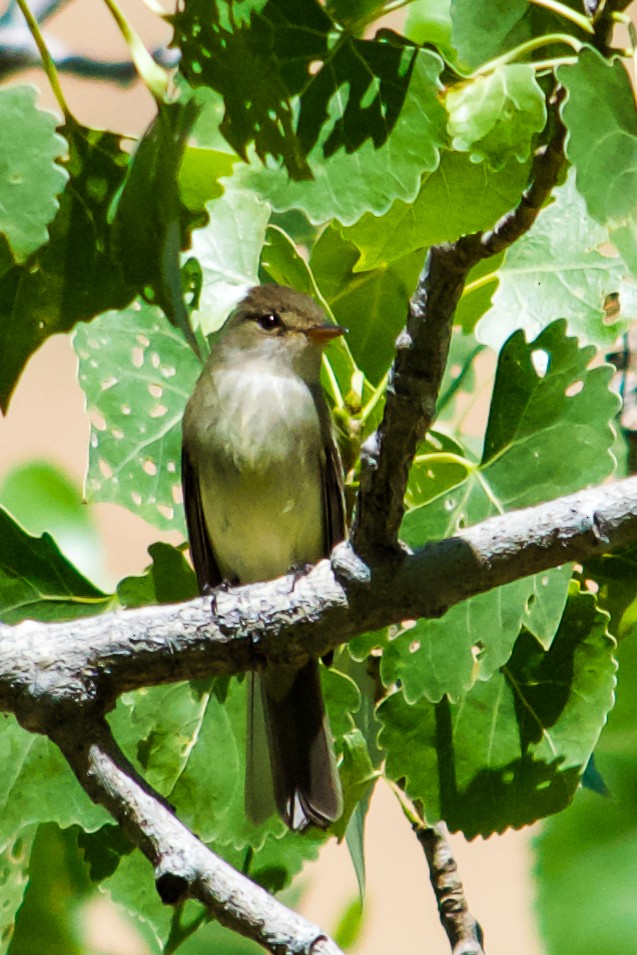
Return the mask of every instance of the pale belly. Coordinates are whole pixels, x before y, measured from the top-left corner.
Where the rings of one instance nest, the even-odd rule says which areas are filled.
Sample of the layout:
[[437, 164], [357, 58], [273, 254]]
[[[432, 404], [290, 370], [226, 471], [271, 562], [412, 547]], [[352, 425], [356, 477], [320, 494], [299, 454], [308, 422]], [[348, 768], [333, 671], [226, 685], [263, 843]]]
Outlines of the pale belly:
[[265, 374], [251, 375], [244, 369], [239, 373], [218, 375], [210, 411], [201, 438], [198, 467], [205, 521], [219, 569], [224, 579], [246, 583], [271, 579], [325, 556], [320, 427], [315, 405], [308, 388], [297, 379]]

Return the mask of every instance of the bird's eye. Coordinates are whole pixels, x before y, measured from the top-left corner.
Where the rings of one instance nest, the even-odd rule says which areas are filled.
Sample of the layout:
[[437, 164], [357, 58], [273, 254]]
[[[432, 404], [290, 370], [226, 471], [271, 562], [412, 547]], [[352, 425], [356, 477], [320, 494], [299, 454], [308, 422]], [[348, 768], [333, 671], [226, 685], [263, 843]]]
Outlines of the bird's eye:
[[269, 312], [261, 315], [256, 318], [256, 321], [260, 328], [266, 331], [272, 331], [277, 328], [282, 327], [282, 323], [280, 317], [274, 312]]

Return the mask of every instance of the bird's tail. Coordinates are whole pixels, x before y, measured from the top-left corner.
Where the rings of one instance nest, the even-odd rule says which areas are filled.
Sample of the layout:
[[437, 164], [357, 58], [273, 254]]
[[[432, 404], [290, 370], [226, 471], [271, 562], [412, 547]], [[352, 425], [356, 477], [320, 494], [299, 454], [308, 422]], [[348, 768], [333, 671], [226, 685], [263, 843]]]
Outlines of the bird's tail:
[[248, 736], [245, 799], [247, 815], [256, 823], [262, 822], [276, 810], [291, 829], [302, 831], [312, 825], [325, 829], [340, 816], [342, 811], [342, 795], [329, 724], [322, 697], [318, 662], [312, 660], [300, 669], [285, 667], [270, 667], [261, 675], [251, 675], [248, 693]]

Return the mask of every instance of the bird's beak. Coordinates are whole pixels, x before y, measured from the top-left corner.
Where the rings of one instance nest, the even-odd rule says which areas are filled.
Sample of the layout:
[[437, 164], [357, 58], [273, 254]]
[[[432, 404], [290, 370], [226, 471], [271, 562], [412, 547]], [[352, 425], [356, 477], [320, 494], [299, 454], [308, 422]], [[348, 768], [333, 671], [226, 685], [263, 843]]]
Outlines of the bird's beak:
[[339, 325], [331, 324], [316, 326], [310, 329], [306, 330], [306, 335], [313, 342], [319, 345], [325, 345], [331, 340], [342, 335], [346, 332], [345, 328]]

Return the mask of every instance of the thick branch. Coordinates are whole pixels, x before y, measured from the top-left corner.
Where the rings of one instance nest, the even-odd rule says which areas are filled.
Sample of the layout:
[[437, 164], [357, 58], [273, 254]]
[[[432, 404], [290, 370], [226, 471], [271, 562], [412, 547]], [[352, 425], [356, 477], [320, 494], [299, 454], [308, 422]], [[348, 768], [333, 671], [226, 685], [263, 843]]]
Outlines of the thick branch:
[[352, 538], [356, 552], [367, 558], [371, 553], [398, 549], [398, 534], [404, 511], [405, 489], [418, 442], [433, 424], [439, 391], [447, 359], [453, 317], [470, 269], [481, 260], [504, 251], [530, 228], [557, 181], [562, 162], [565, 131], [557, 112], [564, 92], [559, 87], [552, 98], [549, 118], [556, 126], [552, 139], [535, 156], [529, 186], [516, 207], [500, 219], [492, 231], [464, 236], [453, 244], [434, 246], [429, 250], [416, 292], [411, 300], [406, 327], [398, 338], [396, 356], [389, 375], [384, 416], [379, 428], [363, 446], [361, 454], [361, 479]]
[[104, 806], [120, 824], [129, 838], [147, 857], [154, 867], [157, 889], [163, 901], [171, 905], [187, 897], [199, 900], [219, 922], [260, 944], [275, 955], [342, 955], [340, 949], [319, 928], [281, 904], [267, 892], [213, 853], [177, 819], [165, 803], [137, 774], [118, 748], [106, 724], [102, 720], [76, 721], [59, 724], [51, 733], [84, 788], [94, 801]]
[[450, 942], [453, 955], [483, 955], [483, 934], [480, 926], [469, 911], [464, 895], [464, 889], [458, 874], [458, 868], [447, 839], [446, 827], [441, 823], [433, 827], [414, 827], [417, 838], [425, 853], [430, 873], [430, 879], [438, 905], [441, 922]]
[[299, 666], [311, 656], [320, 656], [357, 634], [411, 618], [438, 617], [459, 601], [517, 579], [563, 564], [637, 543], [637, 477], [589, 490], [535, 507], [495, 517], [443, 541], [431, 543], [413, 555], [390, 556], [367, 567], [359, 562], [348, 544], [338, 545], [329, 561], [320, 562], [301, 578], [290, 577], [219, 593], [213, 598], [201, 598], [180, 605], [142, 608], [59, 624], [26, 621], [16, 626], [0, 625], [0, 709], [14, 712], [27, 728], [49, 733], [67, 713], [78, 719], [77, 706], [102, 712], [122, 692], [141, 687], [258, 669], [267, 663], [288, 663]]

